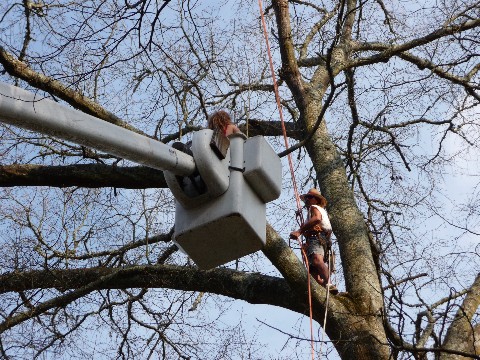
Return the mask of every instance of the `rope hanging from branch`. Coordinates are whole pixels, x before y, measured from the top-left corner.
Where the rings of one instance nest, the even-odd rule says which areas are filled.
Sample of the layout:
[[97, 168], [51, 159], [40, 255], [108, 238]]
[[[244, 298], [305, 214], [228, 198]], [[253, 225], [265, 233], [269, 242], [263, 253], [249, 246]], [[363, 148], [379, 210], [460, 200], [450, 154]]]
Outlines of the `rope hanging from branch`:
[[[286, 132], [285, 121], [284, 121], [282, 108], [272, 57], [268, 37], [268, 33], [263, 11], [262, 0], [258, 0], [258, 2], [267, 51], [273, 84], [276, 102], [281, 122], [283, 135], [291, 176], [295, 199], [297, 208], [296, 215], [300, 223], [303, 224], [304, 222], [301, 203], [296, 181], [293, 163], [289, 144]], [[310, 322], [311, 350], [312, 360], [314, 360], [315, 355], [313, 328], [312, 300], [310, 282], [310, 275], [308, 257], [305, 251], [301, 240], [298, 239], [304, 262], [307, 269], [308, 275], [307, 284], [308, 282], [308, 296], [309, 300]], [[327, 283], [327, 292], [325, 308], [325, 314], [323, 323], [321, 344], [320, 345], [320, 353], [319, 357], [321, 358], [322, 354], [322, 343], [324, 342], [324, 338], [326, 326], [326, 322], [329, 303], [329, 289]], [[330, 251], [328, 256], [329, 270], [330, 272], [331, 260]]]
[[[282, 109], [275, 72], [273, 64], [268, 37], [268, 33], [262, 7], [262, 0], [258, 0], [259, 9], [261, 18], [268, 56], [270, 68], [275, 94], [276, 102], [282, 126], [282, 130], [285, 146], [288, 151], [289, 146]], [[307, 255], [304, 250], [300, 239], [298, 239], [303, 259], [307, 269], [308, 275], [307, 279], [308, 287], [309, 313], [310, 317], [311, 354], [313, 360], [315, 359], [315, 354], [313, 328], [313, 323], [312, 302], [310, 280], [309, 264]], [[299, 194], [297, 186], [291, 152], [288, 152], [287, 156], [288, 160], [297, 208], [296, 214], [300, 218], [300, 222], [303, 224], [304, 220], [303, 219], [302, 208]]]

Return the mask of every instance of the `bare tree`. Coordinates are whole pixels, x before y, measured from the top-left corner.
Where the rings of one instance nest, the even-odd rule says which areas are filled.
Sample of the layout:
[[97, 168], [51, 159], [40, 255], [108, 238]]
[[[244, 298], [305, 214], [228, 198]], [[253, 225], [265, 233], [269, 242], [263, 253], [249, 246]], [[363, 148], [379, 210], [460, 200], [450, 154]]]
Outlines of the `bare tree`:
[[174, 208], [162, 173], [74, 144], [2, 125], [0, 174], [1, 196], [0, 354], [9, 359], [65, 354], [73, 358], [89, 358], [93, 355], [109, 358], [263, 358], [262, 345], [251, 338], [241, 322], [225, 327], [217, 317], [228, 312], [229, 302], [238, 300], [281, 307], [308, 317], [307, 281], [311, 281], [313, 318], [324, 330], [341, 359], [421, 359], [480, 358], [480, 273], [478, 162], [479, 55], [480, 3], [474, 0], [424, 2], [271, 0], [264, 8], [288, 135], [295, 144], [288, 150], [282, 149], [281, 133], [258, 8], [249, 2], [135, 1], [8, 1], [0, 4], [0, 62], [3, 67], [2, 80], [39, 93], [104, 120], [164, 142], [188, 139], [191, 132], [204, 126], [207, 115], [216, 108], [227, 108], [245, 133], [266, 135], [281, 155], [294, 154], [297, 180], [305, 190], [316, 185], [327, 199], [339, 261], [337, 280], [343, 292], [326, 297], [326, 291], [310, 279], [296, 249], [292, 249], [285, 237], [295, 228], [293, 190], [287, 181], [281, 199], [271, 204], [264, 252], [210, 271], [200, 271], [171, 243]]

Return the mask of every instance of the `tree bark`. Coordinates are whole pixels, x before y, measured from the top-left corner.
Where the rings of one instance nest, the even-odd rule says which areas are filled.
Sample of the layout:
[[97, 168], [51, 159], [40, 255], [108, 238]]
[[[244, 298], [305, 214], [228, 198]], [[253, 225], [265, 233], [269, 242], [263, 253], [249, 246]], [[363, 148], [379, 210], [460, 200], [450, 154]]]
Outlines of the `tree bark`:
[[142, 166], [125, 167], [121, 167], [99, 164], [87, 164], [60, 166], [48, 166], [24, 164], [0, 166], [0, 187], [27, 186], [33, 186], [68, 187], [76, 186], [90, 188], [112, 187], [119, 188], [135, 189], [158, 188], [166, 188], [167, 185], [162, 171]]
[[[442, 348], [460, 351], [468, 353], [474, 354], [480, 357], [480, 327], [478, 324], [474, 328], [472, 320], [480, 305], [480, 273], [479, 273], [464, 299], [463, 304], [459, 308], [452, 323], [449, 327]], [[441, 355], [441, 359], [449, 360], [458, 359], [466, 359], [466, 357], [445, 353]]]
[[[382, 291], [370, 246], [368, 232], [362, 214], [358, 208], [352, 191], [348, 185], [345, 169], [328, 132], [323, 120], [306, 148], [316, 170], [321, 191], [328, 200], [333, 230], [338, 240], [348, 294], [355, 303], [355, 309], [351, 309], [352, 319], [359, 315], [366, 326], [356, 331], [356, 336], [363, 339], [356, 343], [337, 341], [336, 346], [342, 358], [369, 359], [389, 359], [390, 353], [382, 319], [383, 301]], [[304, 124], [305, 134], [313, 129], [321, 112], [323, 95], [330, 84], [330, 74], [339, 69], [317, 69], [313, 84], [306, 84], [302, 79], [296, 59], [292, 40], [288, 0], [277, 0], [273, 2], [279, 33], [282, 68], [281, 73], [293, 94], [296, 104], [300, 111], [300, 121]], [[340, 48], [331, 50], [335, 59], [330, 63], [343, 64], [344, 51]], [[353, 323], [347, 319], [343, 319], [337, 324], [345, 334]], [[332, 340], [336, 340], [337, 334], [332, 334]], [[350, 0], [348, 7], [354, 6]], [[352, 19], [351, 10], [348, 19]]]

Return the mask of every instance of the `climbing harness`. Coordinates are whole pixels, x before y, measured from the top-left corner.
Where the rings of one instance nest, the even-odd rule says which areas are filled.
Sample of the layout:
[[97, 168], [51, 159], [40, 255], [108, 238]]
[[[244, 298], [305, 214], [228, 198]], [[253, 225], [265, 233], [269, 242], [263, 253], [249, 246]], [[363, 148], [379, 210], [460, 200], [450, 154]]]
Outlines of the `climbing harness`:
[[[273, 83], [276, 102], [282, 126], [282, 131], [286, 150], [290, 149], [289, 148], [282, 108], [273, 63], [268, 37], [268, 33], [263, 11], [262, 0], [258, 0], [259, 7], [263, 30], [264, 34], [269, 62]], [[312, 360], [314, 360], [315, 356], [313, 329], [313, 318], [312, 301], [310, 281], [310, 268], [307, 254], [301, 240], [297, 238], [301, 249], [302, 257], [308, 273], [308, 280], [307, 278], [308, 288], [309, 307], [310, 317], [311, 351]], [[293, 164], [291, 156], [291, 151], [287, 155], [295, 198], [297, 207], [296, 218], [300, 225], [304, 223], [301, 203], [296, 182]], [[322, 354], [322, 346], [324, 339], [326, 324], [327, 313], [329, 304], [329, 287], [330, 283], [325, 285], [327, 292], [325, 308], [325, 314], [322, 332], [322, 337], [320, 345], [320, 359]], [[330, 255], [332, 249], [328, 249], [329, 269], [330, 274], [329, 279], [331, 278]], [[324, 255], [328, 255], [326, 251]]]

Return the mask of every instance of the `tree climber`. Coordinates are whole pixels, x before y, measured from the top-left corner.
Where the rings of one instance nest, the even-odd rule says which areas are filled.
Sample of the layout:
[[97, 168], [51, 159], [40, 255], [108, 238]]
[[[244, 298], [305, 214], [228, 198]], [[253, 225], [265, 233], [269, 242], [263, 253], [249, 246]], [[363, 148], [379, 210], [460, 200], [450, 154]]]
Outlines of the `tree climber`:
[[330, 270], [326, 262], [326, 256], [331, 246], [331, 238], [332, 228], [326, 210], [327, 201], [316, 188], [311, 188], [308, 193], [300, 196], [307, 208], [308, 213], [306, 222], [302, 224], [298, 230], [291, 232], [290, 238], [297, 240], [299, 236], [304, 235], [306, 242], [306, 250], [310, 273], [319, 284], [324, 287], [329, 289], [332, 294], [338, 293], [338, 289], [334, 285], [329, 282], [330, 274]]

